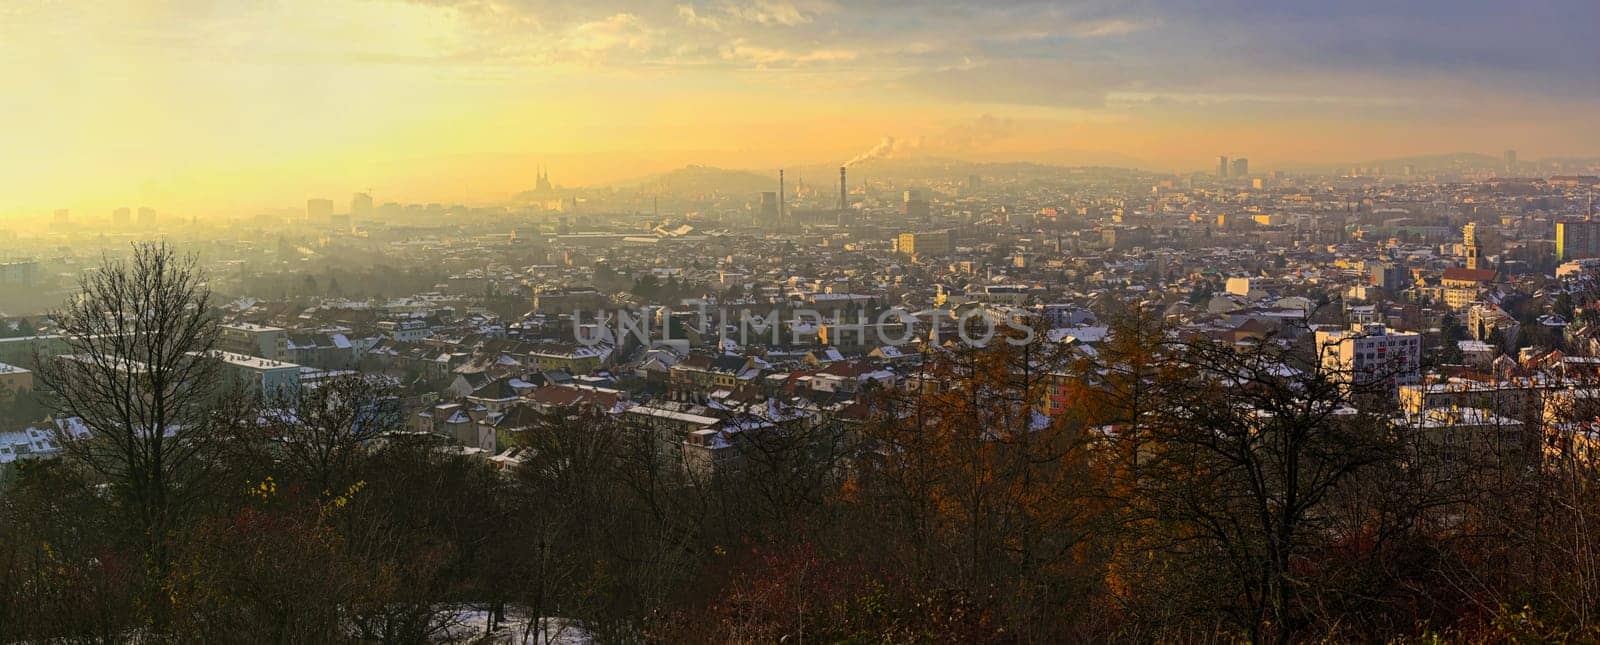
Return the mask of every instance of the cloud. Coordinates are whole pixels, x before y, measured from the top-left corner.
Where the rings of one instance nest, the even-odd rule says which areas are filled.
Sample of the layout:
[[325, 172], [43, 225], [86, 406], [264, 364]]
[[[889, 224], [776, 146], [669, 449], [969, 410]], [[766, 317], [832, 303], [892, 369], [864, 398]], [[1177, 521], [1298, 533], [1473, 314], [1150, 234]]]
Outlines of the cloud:
[[676, 11], [679, 18], [687, 25], [691, 27], [701, 27], [716, 31], [721, 31], [721, 21], [714, 17], [700, 15], [697, 9], [691, 4], [681, 4], [676, 6]]
[[763, 47], [750, 44], [742, 39], [736, 39], [720, 48], [720, 55], [724, 60], [748, 62], [761, 66], [795, 66], [813, 63], [832, 63], [852, 61], [858, 58], [858, 52], [846, 49], [816, 49], [799, 52], [793, 52], [783, 49]]
[[[1070, 3], [1028, 0], [794, 0], [392, 0], [453, 10], [481, 33], [462, 35], [467, 47], [492, 51], [545, 50], [568, 29], [623, 13], [654, 27], [666, 49], [709, 40], [712, 50], [739, 38], [765, 49], [795, 52], [818, 50], [877, 52], [876, 57], [858, 57], [858, 64], [903, 72], [926, 71], [965, 57], [990, 63], [1034, 59], [1081, 62], [1087, 57], [1104, 57], [1122, 65], [1129, 84], [1157, 83], [1167, 68], [1217, 77], [1219, 70], [1248, 72], [1268, 83], [1330, 71], [1477, 76], [1495, 86], [1595, 97], [1600, 91], [1600, 46], [1590, 33], [1600, 20], [1600, 4], [1590, 0], [1547, 0], [1538, 11], [1525, 11], [1514, 4], [1428, 0], [1400, 3], [1389, 0], [1344, 0], [1340, 2], [1283, 2], [1279, 0], [1078, 0]], [[723, 63], [761, 65], [757, 57], [730, 57]], [[472, 45], [482, 40], [503, 41], [505, 46]]]
[[937, 149], [950, 153], [964, 153], [983, 149], [1020, 134], [1018, 124], [1010, 118], [985, 114], [972, 121], [960, 123], [951, 126], [938, 136], [932, 145]]
[[787, 0], [720, 0], [712, 3], [685, 3], [675, 5], [674, 12], [685, 25], [721, 31], [738, 24], [783, 28], [796, 27], [812, 24], [818, 17], [832, 13], [838, 8], [831, 3], [820, 0], [804, 0], [798, 3]]
[[1113, 70], [1107, 66], [1047, 60], [1004, 60], [992, 62], [965, 61], [961, 64], [934, 70], [915, 72], [901, 79], [898, 84], [925, 95], [958, 102], [1047, 106], [1066, 108], [1098, 108], [1104, 106], [1108, 92], [1122, 84]]
[[1073, 31], [1074, 35], [1093, 38], [1126, 35], [1147, 29], [1148, 24], [1120, 18], [1113, 18], [1104, 20], [1090, 21], [1077, 26]]
[[[1281, 101], [1286, 111], [1327, 104], [1326, 96], [1357, 106], [1408, 104], [1419, 110], [1514, 96], [1532, 104], [1600, 102], [1600, 43], [1589, 33], [1600, 18], [1600, 4], [1591, 0], [1549, 0], [1540, 12], [1521, 11], [1509, 5], [1435, 0], [1401, 3], [1384, 0], [1308, 3], [1267, 0], [1080, 0], [1069, 3], [1034, 0], [653, 0], [394, 0], [324, 0], [325, 14], [362, 16], [357, 25], [388, 24], [371, 18], [387, 9], [437, 17], [438, 40], [381, 36], [386, 30], [339, 27], [330, 31], [355, 37], [259, 38], [258, 32], [300, 23], [334, 24], [323, 17], [284, 22], [288, 5], [180, 0], [138, 0], [166, 10], [135, 11], [143, 22], [114, 34], [161, 53], [211, 46], [241, 58], [460, 69], [463, 78], [524, 67], [572, 64], [587, 69], [724, 71], [847, 67], [853, 86], [953, 102], [1095, 110], [1121, 110], [1130, 101], [1107, 102], [1108, 93], [1178, 96], [1297, 97]], [[13, 19], [0, 21], [0, 36], [38, 31], [40, 10], [6, 7]], [[47, 13], [66, 13], [73, 22], [93, 9], [52, 5]]]
[[723, 9], [727, 14], [746, 21], [764, 25], [796, 26], [811, 23], [817, 10], [813, 8], [804, 9], [793, 3], [780, 0], [756, 0], [752, 2], [724, 2]]
[[648, 50], [651, 43], [650, 34], [639, 17], [629, 13], [618, 13], [601, 20], [583, 23], [571, 28], [562, 42], [562, 50], [584, 54], [597, 54], [619, 49], [641, 52]]

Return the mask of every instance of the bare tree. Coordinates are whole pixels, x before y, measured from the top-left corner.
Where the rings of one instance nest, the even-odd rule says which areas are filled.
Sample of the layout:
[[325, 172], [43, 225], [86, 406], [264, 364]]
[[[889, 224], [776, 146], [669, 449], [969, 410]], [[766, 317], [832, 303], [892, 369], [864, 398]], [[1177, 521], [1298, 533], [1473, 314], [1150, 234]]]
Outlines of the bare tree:
[[80, 279], [80, 294], [51, 316], [62, 334], [67, 353], [59, 357], [35, 356], [38, 380], [58, 411], [81, 420], [87, 438], [63, 437], [62, 444], [72, 456], [103, 478], [142, 534], [148, 564], [158, 581], [169, 566], [168, 540], [181, 515], [206, 493], [204, 485], [212, 468], [205, 456], [216, 420], [213, 409], [223, 391], [217, 360], [210, 356], [217, 339], [217, 326], [209, 306], [209, 293], [194, 256], [180, 256], [165, 243], [136, 244], [127, 260], [106, 258], [101, 265]]
[[[1140, 399], [1115, 391], [1095, 404], [1106, 406], [1127, 425], [1107, 437], [1115, 460], [1134, 460], [1138, 467], [1115, 467], [1112, 489], [1126, 517], [1114, 571], [1127, 589], [1161, 585], [1165, 594], [1136, 593], [1130, 609], [1143, 622], [1170, 631], [1174, 622], [1190, 619], [1199, 631], [1214, 631], [1218, 618], [1228, 618], [1253, 642], [1289, 642], [1308, 633], [1316, 605], [1326, 597], [1340, 595], [1322, 564], [1348, 544], [1339, 536], [1334, 496], [1345, 489], [1400, 469], [1402, 447], [1384, 403], [1392, 397], [1388, 378], [1400, 365], [1359, 374], [1319, 360], [1323, 348], [1297, 348], [1274, 337], [1250, 347], [1218, 342], [1208, 337], [1178, 338], [1160, 332], [1142, 344], [1156, 352], [1145, 390], [1161, 393], [1156, 405], [1138, 412], [1131, 408]], [[1114, 346], [1104, 353], [1104, 361], [1127, 360]], [[1115, 374], [1111, 368], [1095, 368], [1092, 373]]]
[[404, 417], [393, 389], [385, 377], [352, 375], [338, 378], [316, 386], [301, 387], [263, 402], [263, 420], [269, 438], [277, 443], [283, 465], [293, 477], [315, 488], [319, 497], [324, 501], [344, 493], [341, 488], [353, 470], [355, 460], [370, 440], [403, 427]]

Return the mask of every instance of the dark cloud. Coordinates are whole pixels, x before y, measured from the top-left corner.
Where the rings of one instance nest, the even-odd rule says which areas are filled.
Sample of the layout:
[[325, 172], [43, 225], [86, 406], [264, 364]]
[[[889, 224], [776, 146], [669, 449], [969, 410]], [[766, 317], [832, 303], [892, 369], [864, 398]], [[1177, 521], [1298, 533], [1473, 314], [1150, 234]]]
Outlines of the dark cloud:
[[1548, 0], [1526, 3], [1461, 0], [1298, 2], [1269, 2], [1265, 0], [1221, 0], [1201, 4], [1182, 2], [1134, 2], [1127, 10], [1138, 15], [1160, 15], [1162, 28], [1139, 34], [1120, 44], [1127, 51], [1142, 51], [1145, 57], [1187, 67], [1185, 61], [1208, 64], [1219, 70], [1243, 70], [1253, 75], [1363, 74], [1417, 80], [1473, 82], [1487, 89], [1510, 89], [1568, 95], [1600, 96], [1600, 41], [1593, 34], [1600, 21], [1600, 2], [1589, 0]]

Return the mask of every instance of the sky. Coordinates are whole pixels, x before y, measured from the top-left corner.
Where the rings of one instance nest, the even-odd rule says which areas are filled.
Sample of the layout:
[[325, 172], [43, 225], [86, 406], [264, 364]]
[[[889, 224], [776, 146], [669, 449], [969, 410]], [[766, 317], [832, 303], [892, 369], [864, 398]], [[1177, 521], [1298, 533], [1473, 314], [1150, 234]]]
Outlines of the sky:
[[1067, 163], [1115, 163], [1176, 172], [1210, 168], [1216, 155], [1247, 156], [1259, 170], [1290, 163], [1358, 161], [1403, 155], [1516, 148], [1522, 158], [1600, 154], [1600, 2], [1585, 0], [1506, 1], [1032, 0], [662, 0], [5, 0], [0, 18], [0, 214], [147, 205], [179, 215], [241, 214], [370, 189], [379, 201], [493, 202], [532, 186], [535, 165], [546, 165], [558, 186], [621, 181], [688, 164], [757, 169], [845, 161], [892, 138], [892, 154]]

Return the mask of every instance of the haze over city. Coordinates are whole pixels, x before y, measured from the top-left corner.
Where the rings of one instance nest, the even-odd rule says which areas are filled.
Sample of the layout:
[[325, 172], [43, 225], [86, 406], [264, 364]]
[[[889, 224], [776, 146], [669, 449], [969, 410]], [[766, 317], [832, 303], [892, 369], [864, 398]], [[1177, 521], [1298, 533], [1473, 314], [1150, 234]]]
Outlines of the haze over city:
[[969, 0], [0, 0], [0, 643], [590, 645], [594, 643], [1600, 643], [1600, 190], [1600, 1]]
[[765, 171], [782, 166], [838, 164], [892, 136], [896, 155], [1131, 167], [1176, 172], [1205, 170], [1215, 154], [1248, 154], [1262, 170], [1440, 153], [1520, 150], [1525, 160], [1600, 152], [1600, 59], [1593, 35], [1600, 8], [1584, 0], [1537, 3], [1430, 2], [839, 2], [828, 0], [549, 2], [538, 0], [360, 0], [57, 2], [23, 0], [0, 7], [0, 77], [7, 79], [0, 119], [0, 212], [8, 215], [146, 204], [185, 216], [235, 215], [294, 204], [299, 196], [369, 190], [402, 201], [493, 203], [530, 187], [530, 167], [551, 165], [568, 187], [625, 181], [690, 164]]

